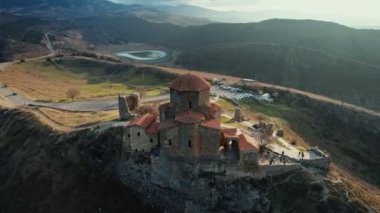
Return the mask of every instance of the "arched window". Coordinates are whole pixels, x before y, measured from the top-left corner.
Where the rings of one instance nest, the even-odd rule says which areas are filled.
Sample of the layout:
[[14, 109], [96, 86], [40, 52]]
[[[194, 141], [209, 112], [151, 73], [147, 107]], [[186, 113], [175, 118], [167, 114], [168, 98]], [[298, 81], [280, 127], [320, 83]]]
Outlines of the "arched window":
[[169, 142], [169, 146], [173, 145], [172, 144], [172, 142], [170, 138], [168, 144]]
[[192, 141], [190, 139], [188, 142], [188, 147], [191, 148], [192, 146]]
[[137, 136], [140, 136], [140, 132], [137, 132]]
[[189, 109], [192, 109], [192, 103], [193, 102], [189, 101]]

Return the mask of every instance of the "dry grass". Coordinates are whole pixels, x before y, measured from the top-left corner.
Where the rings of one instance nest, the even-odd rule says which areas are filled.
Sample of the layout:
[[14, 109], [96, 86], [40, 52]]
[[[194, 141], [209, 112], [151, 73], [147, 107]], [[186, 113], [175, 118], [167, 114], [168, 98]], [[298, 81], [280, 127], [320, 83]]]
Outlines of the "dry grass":
[[223, 113], [227, 114], [232, 116], [233, 115], [235, 110], [238, 106], [237, 106], [232, 102], [223, 98], [219, 98], [217, 102], [215, 103], [222, 108]]
[[[239, 82], [241, 78], [230, 76], [218, 74], [207, 72], [200, 71], [190, 70], [191, 73], [194, 73], [203, 77], [210, 80], [214, 78], [220, 79], [224, 79], [225, 81], [226, 82], [232, 84]], [[189, 72], [189, 70], [177, 68], [168, 67], [164, 66], [150, 65], [138, 65], [141, 67], [153, 67], [161, 70], [168, 73], [180, 75], [185, 74]]]
[[14, 103], [5, 97], [1, 94], [0, 95], [0, 107], [8, 108], [12, 108], [16, 107]]
[[33, 100], [56, 101], [63, 101], [67, 100], [66, 91], [71, 88], [77, 88], [80, 92], [79, 99], [101, 98], [114, 97], [119, 93], [127, 94], [133, 92], [134, 90], [125, 85], [119, 84], [113, 84], [109, 82], [105, 83], [92, 84], [88, 83], [85, 76], [71, 72], [68, 70], [62, 70], [57, 67], [50, 65], [45, 65], [46, 62], [42, 61], [33, 61], [29, 62], [15, 64], [8, 67], [4, 71], [0, 73], [1, 82], [7, 85], [11, 89], [21, 95]]
[[109, 111], [89, 112], [73, 112], [54, 109], [48, 108], [40, 108], [39, 110], [50, 119], [55, 122], [67, 127], [74, 127], [78, 126], [92, 123], [110, 121], [118, 118], [118, 111], [116, 110]]
[[331, 179], [337, 181], [341, 181], [346, 187], [349, 191], [349, 194], [351, 198], [368, 205], [373, 208], [375, 212], [380, 212], [380, 189], [376, 187], [354, 177], [347, 172], [339, 168], [335, 165], [331, 165], [331, 167], [328, 176]]

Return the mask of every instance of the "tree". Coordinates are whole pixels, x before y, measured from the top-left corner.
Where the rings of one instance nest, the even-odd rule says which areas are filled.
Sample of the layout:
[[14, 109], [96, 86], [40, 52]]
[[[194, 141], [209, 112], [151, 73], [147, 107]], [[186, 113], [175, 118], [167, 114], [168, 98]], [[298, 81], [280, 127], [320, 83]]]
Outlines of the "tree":
[[79, 97], [80, 92], [76, 89], [72, 88], [68, 90], [67, 90], [66, 94], [68, 98], [72, 99], [72, 102], [78, 95]]
[[268, 147], [271, 142], [270, 136], [265, 133], [262, 133], [260, 136], [260, 138], [259, 151], [262, 155], [267, 148], [268, 150]]

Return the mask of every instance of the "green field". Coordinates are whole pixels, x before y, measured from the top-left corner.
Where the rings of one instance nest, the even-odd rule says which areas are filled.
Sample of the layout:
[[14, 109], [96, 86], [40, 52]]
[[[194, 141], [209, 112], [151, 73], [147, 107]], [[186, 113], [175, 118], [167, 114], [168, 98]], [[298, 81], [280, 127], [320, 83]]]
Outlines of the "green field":
[[150, 68], [137, 68], [133, 66], [116, 64], [103, 63], [81, 59], [58, 59], [54, 60], [47, 60], [33, 61], [15, 64], [7, 68], [4, 72], [0, 73], [1, 83], [5, 84], [17, 93], [34, 100], [51, 101], [68, 101], [66, 91], [72, 88], [77, 89], [81, 94], [75, 99], [106, 98], [113, 98], [119, 94], [128, 94], [136, 91], [139, 87], [143, 86], [145, 91], [145, 96], [156, 96], [166, 90], [166, 85], [172, 80], [172, 76], [162, 73], [158, 70]]

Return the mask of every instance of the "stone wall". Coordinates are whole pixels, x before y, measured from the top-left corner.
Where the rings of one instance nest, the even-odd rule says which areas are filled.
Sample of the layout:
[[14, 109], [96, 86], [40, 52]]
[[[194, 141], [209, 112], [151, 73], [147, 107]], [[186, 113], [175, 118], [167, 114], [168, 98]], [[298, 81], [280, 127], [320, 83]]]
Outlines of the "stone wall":
[[285, 162], [291, 162], [304, 165], [305, 166], [311, 166], [315, 167], [319, 169], [324, 169], [322, 170], [328, 171], [330, 167], [330, 158], [328, 157], [321, 157], [313, 159], [297, 159], [291, 158], [285, 155], [283, 156], [279, 153], [271, 151], [275, 156], [281, 157], [287, 161]]
[[153, 147], [157, 146], [158, 142], [155, 135], [150, 135], [146, 133], [144, 129], [138, 126], [132, 126], [125, 129], [125, 145], [130, 147], [127, 148], [127, 149], [139, 151], [150, 152]]
[[202, 155], [217, 155], [219, 151], [220, 144], [221, 138], [220, 130], [218, 129], [213, 129], [200, 126], [202, 127], [199, 127], [201, 139], [201, 151]]
[[300, 169], [302, 169], [302, 168], [301, 164], [297, 163], [293, 164], [279, 165], [260, 165], [259, 169], [256, 175], [256, 177], [260, 177], [264, 178], [270, 176], [274, 176], [289, 172]]
[[[177, 144], [178, 142], [178, 149], [177, 151], [178, 155], [189, 156], [187, 157], [194, 156], [199, 156], [200, 148], [200, 142], [198, 130], [198, 125], [188, 124], [179, 124], [179, 136]], [[172, 147], [175, 148], [177, 147]]]
[[124, 121], [127, 120], [132, 117], [130, 113], [128, 104], [125, 96], [123, 96], [119, 95], [118, 98], [119, 114], [119, 116], [120, 120]]
[[177, 112], [182, 112], [191, 109], [195, 111], [200, 111], [200, 107], [203, 106], [209, 105], [209, 90], [206, 90], [198, 92], [181, 92], [171, 89], [170, 92], [170, 102], [178, 105]]
[[325, 158], [309, 159], [302, 159], [298, 161], [303, 165], [307, 166], [311, 166], [328, 171], [328, 170], [330, 166], [330, 159], [327, 157], [323, 157]]
[[239, 162], [240, 166], [243, 171], [249, 171], [256, 170], [258, 167], [258, 152], [256, 151], [240, 151], [239, 155], [240, 157]]
[[174, 155], [178, 155], [177, 150], [179, 150], [178, 137], [179, 139], [179, 128], [178, 126], [174, 126], [176, 127], [169, 128], [162, 130], [159, 131], [160, 137], [161, 150], [162, 154]]

